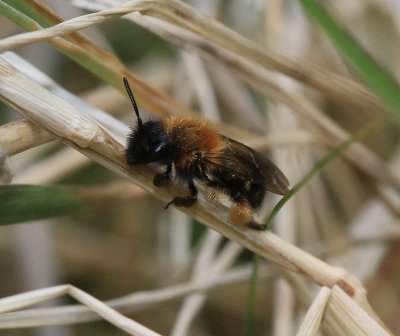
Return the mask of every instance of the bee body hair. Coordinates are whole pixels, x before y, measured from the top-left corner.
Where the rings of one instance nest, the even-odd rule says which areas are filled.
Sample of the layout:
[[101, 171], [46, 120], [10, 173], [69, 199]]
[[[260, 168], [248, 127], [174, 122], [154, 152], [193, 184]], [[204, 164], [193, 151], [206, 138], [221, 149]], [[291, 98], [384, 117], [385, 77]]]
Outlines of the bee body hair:
[[221, 163], [218, 158], [224, 150], [225, 145], [223, 140], [220, 136], [205, 119], [195, 118], [188, 118], [171, 116], [162, 121], [163, 125], [169, 144], [174, 150], [172, 156], [174, 165], [177, 172], [180, 177], [189, 177], [193, 176], [198, 179], [204, 179], [205, 175], [210, 173], [212, 169], [210, 163], [212, 159], [219, 164]]

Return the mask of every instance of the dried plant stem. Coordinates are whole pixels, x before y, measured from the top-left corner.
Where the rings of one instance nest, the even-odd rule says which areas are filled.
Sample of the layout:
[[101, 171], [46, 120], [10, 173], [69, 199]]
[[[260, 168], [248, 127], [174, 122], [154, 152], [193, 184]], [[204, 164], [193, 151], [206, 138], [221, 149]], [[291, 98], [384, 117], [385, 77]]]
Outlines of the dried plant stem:
[[332, 289], [330, 299], [328, 304], [326, 307], [326, 312], [325, 316], [327, 324], [338, 323], [341, 327], [341, 332], [336, 335], [351, 336], [367, 335], [380, 336], [384, 336], [391, 335], [389, 331], [384, 329], [370, 316], [353, 301], [339, 287], [335, 286]]
[[[349, 237], [337, 238], [323, 245], [319, 244], [310, 246], [310, 248], [305, 248], [306, 250], [311, 252], [322, 257], [330, 256], [339, 253], [343, 253], [343, 251], [347, 249], [351, 249], [363, 245], [371, 244], [382, 243], [400, 240], [400, 226], [394, 226], [393, 228], [380, 231], [373, 235], [366, 237], [362, 237], [358, 238], [354, 237]], [[399, 225], [400, 221], [396, 224]]]
[[[77, 151], [69, 147], [67, 147], [58, 151], [52, 155], [25, 169], [19, 174], [15, 178], [12, 182], [20, 184], [28, 184], [32, 183], [37, 184], [47, 183], [59, 180], [70, 173], [79, 169], [92, 162], [88, 158]], [[46, 171], [46, 175], [42, 173]]]
[[210, 79], [207, 73], [204, 63], [198, 56], [194, 54], [190, 54], [186, 52], [182, 52], [181, 55], [185, 67], [189, 77], [190, 83], [194, 90], [196, 94], [198, 103], [203, 116], [210, 120], [214, 122], [220, 121], [220, 116], [214, 91], [210, 82]]
[[59, 36], [63, 36], [90, 27], [98, 25], [114, 18], [122, 16], [134, 11], [139, 11], [143, 9], [143, 4], [139, 3], [129, 2], [123, 5], [109, 9], [104, 10], [100, 13], [94, 13], [78, 17], [61, 23], [53, 27], [12, 36], [4, 39], [0, 40], [0, 52], [14, 49], [28, 44], [53, 38]]
[[298, 63], [270, 50], [264, 49], [215, 21], [199, 14], [186, 4], [173, 0], [168, 1], [158, 0], [138, 0], [127, 2], [115, 7], [69, 20], [52, 27], [39, 31], [17, 35], [0, 41], [0, 52], [31, 43], [64, 35], [106, 22], [108, 20], [136, 11], [162, 19], [192, 31], [225, 48], [235, 53], [239, 53], [266, 68], [277, 70], [302, 82], [313, 86], [341, 101], [345, 101], [356, 106], [376, 110], [384, 109], [378, 99], [361, 85], [351, 80], [320, 68]]
[[160, 336], [159, 334], [122, 315], [105, 304], [79, 289], [70, 285], [60, 285], [60, 286], [45, 288], [1, 299], [0, 300], [0, 313], [2, 313], [19, 309], [38, 303], [47, 301], [67, 294], [71, 296], [88, 307], [106, 320], [115, 325], [129, 334], [136, 336]]
[[[394, 336], [389, 330], [388, 331], [378, 317], [373, 318], [375, 312], [371, 311], [367, 315], [368, 308], [364, 310], [357, 306], [354, 301], [350, 302], [351, 300], [338, 286], [334, 286], [331, 290], [329, 300], [326, 306], [322, 322], [322, 329], [327, 335], [344, 336], [357, 336], [361, 335], [366, 336]], [[295, 274], [282, 270], [282, 274], [290, 283], [303, 307], [309, 307], [313, 301], [310, 291], [304, 280]], [[337, 301], [332, 304], [333, 300]], [[340, 304], [336, 303], [340, 300]]]
[[296, 334], [296, 336], [312, 336], [316, 335], [320, 327], [321, 322], [332, 290], [326, 287], [322, 287], [319, 292], [317, 296], [309, 309], [302, 322], [299, 329]]
[[[259, 64], [268, 69], [272, 69], [310, 85], [328, 94], [332, 97], [359, 106], [362, 104], [364, 108], [371, 108], [371, 104], [374, 110], [382, 110], [383, 108], [378, 99], [370, 92], [361, 85], [351, 80], [321, 68], [294, 61], [271, 50], [265, 48], [247, 39], [223, 25], [212, 19], [204, 16], [187, 5], [178, 1], [169, 1], [166, 3], [161, 0], [151, 0], [156, 6], [149, 7], [149, 9], [141, 11], [144, 14], [154, 16], [194, 32], [212, 42]], [[368, 100], [369, 105], [355, 101], [355, 96], [358, 99]]]
[[[233, 242], [227, 244], [217, 256], [209, 252], [218, 246], [217, 243], [221, 242], [222, 236], [210, 230], [207, 233], [208, 239], [206, 239], [196, 264], [191, 281], [193, 283], [200, 283], [209, 279], [213, 279], [218, 277], [234, 263], [237, 257], [242, 250], [242, 247]], [[207, 298], [206, 293], [196, 293], [185, 298], [178, 316], [175, 322], [171, 335], [178, 336], [187, 334], [193, 320], [203, 306], [206, 299]]]
[[[62, 87], [48, 76], [23, 58], [12, 52], [6, 52], [0, 56], [17, 69], [37, 83], [46, 88], [53, 93], [69, 102], [75, 107], [91, 116], [115, 134], [122, 140], [129, 131], [128, 126], [117, 119], [88, 103], [84, 100], [71, 93]], [[108, 92], [108, 100], [113, 98]]]
[[[125, 66], [116, 56], [97, 45], [92, 41], [77, 33], [73, 33], [66, 38], [55, 38], [50, 40], [49, 43], [75, 61], [92, 71], [96, 71], [97, 75], [107, 82], [125, 92], [120, 79], [125, 76], [129, 78], [130, 83], [137, 96], [139, 102], [142, 106], [158, 116], [173, 115], [194, 115], [194, 112], [173, 100], [168, 96], [159, 90], [153, 87], [136, 75], [128, 70]], [[42, 2], [35, 2], [32, 6], [39, 10], [46, 16], [46, 20], [49, 20], [55, 24], [62, 20]], [[45, 30], [35, 21], [27, 17], [23, 17], [23, 26], [25, 29], [38, 30]], [[10, 7], [6, 12], [12, 17], [17, 12]], [[17, 17], [20, 18], [22, 14], [18, 13]]]
[[14, 121], [0, 127], [0, 146], [11, 156], [40, 145], [52, 141], [56, 138], [51, 134], [43, 129], [35, 125], [29, 120], [23, 119], [24, 120]]
[[206, 65], [211, 79], [216, 91], [223, 102], [228, 108], [231, 114], [243, 128], [256, 132], [257, 134], [261, 134], [265, 133], [265, 121], [259, 111], [254, 101], [248, 93], [244, 90], [240, 81], [228, 70], [220, 66], [207, 62]]
[[[196, 283], [190, 282], [150, 291], [138, 292], [104, 302], [109, 306], [121, 312], [130, 313], [140, 311], [169, 301], [178, 299], [187, 295], [202, 291], [202, 292], [219, 288], [226, 285], [230, 285], [247, 281], [251, 273], [251, 265], [237, 268], [229, 271], [222, 275]], [[69, 306], [49, 308], [40, 308], [10, 313], [6, 315], [0, 316], [0, 329], [5, 329], [27, 327], [32, 327], [40, 325], [69, 324], [87, 322], [96, 320], [100, 317], [87, 307], [80, 305], [69, 305]], [[264, 278], [272, 275], [271, 268], [260, 267], [260, 277]]]

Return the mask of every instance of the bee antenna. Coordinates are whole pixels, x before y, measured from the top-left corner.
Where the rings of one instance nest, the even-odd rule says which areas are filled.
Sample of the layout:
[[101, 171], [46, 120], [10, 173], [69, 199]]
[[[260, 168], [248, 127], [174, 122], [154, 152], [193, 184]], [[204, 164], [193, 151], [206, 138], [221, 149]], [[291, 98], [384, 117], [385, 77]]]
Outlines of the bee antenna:
[[123, 80], [125, 87], [126, 90], [131, 101], [132, 105], [137, 117], [139, 128], [142, 128], [143, 123], [142, 122], [141, 117], [140, 119], [138, 108], [133, 94], [131, 89], [127, 78], [125, 77], [124, 76]]

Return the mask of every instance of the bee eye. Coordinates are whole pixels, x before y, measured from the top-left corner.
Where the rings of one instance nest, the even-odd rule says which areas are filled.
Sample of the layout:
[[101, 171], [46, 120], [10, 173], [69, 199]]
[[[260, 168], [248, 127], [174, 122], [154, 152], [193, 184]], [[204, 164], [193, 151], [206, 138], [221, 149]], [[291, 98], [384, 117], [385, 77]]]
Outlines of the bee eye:
[[164, 144], [160, 142], [161, 143], [159, 143], [154, 147], [152, 148], [154, 148], [153, 151], [157, 153], [161, 151], [163, 148], [164, 150], [165, 145]]
[[148, 152], [158, 153], [164, 149], [165, 145], [165, 143], [160, 141], [145, 141], [141, 144], [143, 145], [143, 149]]

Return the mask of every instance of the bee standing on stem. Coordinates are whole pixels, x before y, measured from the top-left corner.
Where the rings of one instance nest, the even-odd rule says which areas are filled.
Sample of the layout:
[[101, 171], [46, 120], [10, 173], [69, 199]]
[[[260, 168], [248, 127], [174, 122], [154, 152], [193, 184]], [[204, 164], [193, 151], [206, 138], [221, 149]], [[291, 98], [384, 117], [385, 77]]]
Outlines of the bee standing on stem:
[[142, 122], [138, 109], [127, 78], [124, 78], [124, 83], [137, 117], [137, 125], [128, 136], [126, 155], [128, 164], [132, 165], [156, 163], [165, 167], [165, 171], [156, 175], [153, 181], [154, 185], [160, 187], [171, 182], [171, 174], [173, 165], [177, 176], [187, 184], [190, 193], [185, 197], [176, 197], [165, 206], [165, 210], [172, 204], [181, 207], [191, 207], [196, 201], [198, 192], [193, 180], [200, 181], [222, 193], [227, 195], [232, 199], [233, 203], [231, 210], [231, 223], [238, 225], [245, 225], [258, 230], [264, 230], [266, 226], [253, 220], [253, 212], [259, 208], [267, 191], [282, 195], [288, 191], [288, 180], [280, 170], [269, 160], [252, 149], [234, 140], [217, 133], [207, 121], [199, 118], [169, 117], [163, 120]]

